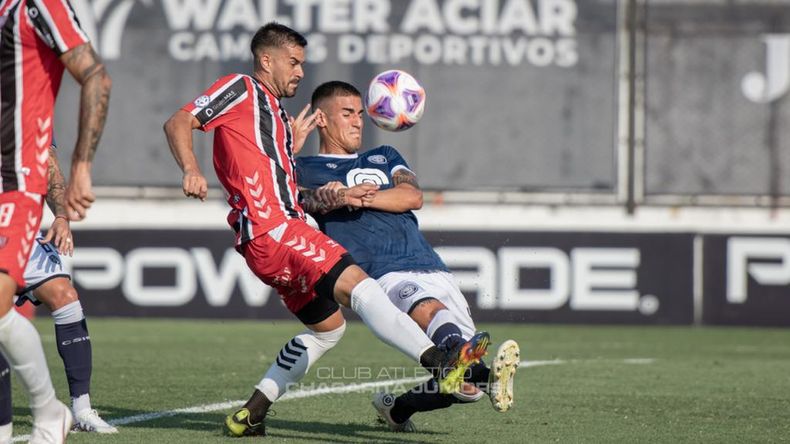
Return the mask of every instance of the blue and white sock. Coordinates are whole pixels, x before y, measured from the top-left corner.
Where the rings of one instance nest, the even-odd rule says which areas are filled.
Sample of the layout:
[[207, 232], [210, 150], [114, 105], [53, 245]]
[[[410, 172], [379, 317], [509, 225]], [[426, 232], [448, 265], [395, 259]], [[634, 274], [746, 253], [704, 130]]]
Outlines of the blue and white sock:
[[55, 331], [58, 351], [63, 361], [72, 400], [73, 410], [77, 412], [91, 407], [89, 395], [92, 370], [92, 348], [86, 322], [80, 302], [75, 301], [52, 312], [55, 325]]
[[452, 348], [459, 343], [463, 343], [464, 340], [456, 318], [449, 309], [442, 309], [437, 312], [427, 327], [426, 332], [437, 347], [448, 350]]

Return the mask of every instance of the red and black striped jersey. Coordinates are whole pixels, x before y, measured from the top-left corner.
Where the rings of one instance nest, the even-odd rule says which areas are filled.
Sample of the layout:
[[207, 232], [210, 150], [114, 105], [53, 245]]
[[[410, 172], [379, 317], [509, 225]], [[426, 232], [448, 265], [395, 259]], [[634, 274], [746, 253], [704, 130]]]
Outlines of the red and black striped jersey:
[[203, 131], [214, 130], [213, 163], [218, 179], [226, 191], [231, 210], [227, 220], [236, 232], [238, 245], [270, 231], [289, 219], [305, 219], [304, 211], [299, 204], [292, 147], [292, 135], [288, 115], [278, 99], [259, 81], [247, 75], [233, 74], [219, 79], [200, 96], [182, 108], [197, 118]]
[[59, 57], [73, 48], [88, 42], [88, 38], [81, 28], [78, 19], [67, 0], [0, 0], [0, 192], [21, 191], [43, 194], [47, 193], [47, 161], [52, 129], [55, 98], [59, 89], [64, 69]]

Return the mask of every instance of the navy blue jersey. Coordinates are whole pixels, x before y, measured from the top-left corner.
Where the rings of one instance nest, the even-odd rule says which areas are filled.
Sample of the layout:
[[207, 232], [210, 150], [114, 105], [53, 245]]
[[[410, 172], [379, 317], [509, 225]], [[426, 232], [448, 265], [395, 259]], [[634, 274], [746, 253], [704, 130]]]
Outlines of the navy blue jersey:
[[[373, 278], [378, 278], [389, 272], [400, 271], [448, 271], [445, 265], [420, 232], [414, 212], [393, 213], [369, 209], [351, 211], [345, 207], [322, 215], [313, 215], [322, 231], [346, 248], [358, 264]], [[402, 168], [408, 169], [408, 165], [394, 147], [384, 145], [359, 154], [306, 156], [297, 158], [297, 181], [300, 187], [314, 189], [332, 181], [338, 181], [350, 187], [366, 182], [377, 183], [381, 190], [393, 188], [392, 174]]]

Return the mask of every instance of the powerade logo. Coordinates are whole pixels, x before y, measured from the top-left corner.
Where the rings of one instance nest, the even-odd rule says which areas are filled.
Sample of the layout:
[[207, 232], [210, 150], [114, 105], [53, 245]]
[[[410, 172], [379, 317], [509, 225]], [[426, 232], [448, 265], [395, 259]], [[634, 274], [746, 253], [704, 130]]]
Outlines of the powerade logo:
[[[567, 305], [572, 311], [610, 311], [637, 312], [645, 316], [651, 316], [657, 313], [660, 307], [660, 298], [651, 294], [641, 294], [637, 285], [637, 276], [641, 261], [640, 248], [574, 248], [568, 253], [554, 247], [501, 247], [496, 253], [485, 247], [440, 247], [435, 249], [451, 269], [461, 268], [454, 273], [462, 290], [476, 293], [476, 306], [483, 309], [532, 310], [550, 311], [559, 309]], [[535, 283], [521, 281], [521, 273], [527, 270], [545, 270], [551, 275], [547, 285], [543, 284], [539, 288], [529, 287]]]
[[467, 65], [479, 66], [520, 65], [572, 67], [578, 62], [576, 34], [577, 4], [575, 0], [250, 0], [145, 0], [95, 0], [74, 2], [88, 34], [96, 38], [101, 55], [108, 60], [121, 58], [121, 42], [129, 14], [138, 3], [151, 9], [161, 4], [161, 11], [151, 10], [147, 14], [163, 13], [171, 33], [166, 45], [171, 58], [181, 61], [204, 61], [250, 60], [249, 42], [252, 35], [262, 24], [273, 20], [292, 27], [306, 35], [309, 41], [307, 59], [312, 63], [336, 60], [341, 63], [391, 64], [414, 61], [420, 64]]

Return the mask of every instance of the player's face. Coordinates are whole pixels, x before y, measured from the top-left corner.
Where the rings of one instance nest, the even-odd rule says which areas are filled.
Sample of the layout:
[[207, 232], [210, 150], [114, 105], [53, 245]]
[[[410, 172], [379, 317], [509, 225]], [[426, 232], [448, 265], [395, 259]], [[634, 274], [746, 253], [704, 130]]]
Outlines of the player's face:
[[288, 46], [273, 49], [271, 52], [271, 71], [273, 84], [278, 90], [281, 97], [293, 97], [301, 80], [304, 77], [303, 64], [305, 60], [304, 48], [297, 45], [286, 45]]
[[348, 153], [353, 153], [359, 150], [362, 144], [363, 110], [362, 102], [360, 97], [352, 96], [336, 96], [329, 100], [321, 107], [325, 115], [327, 136]]

